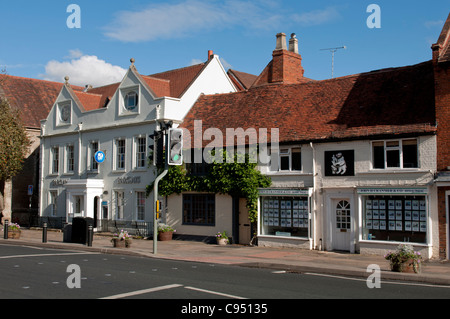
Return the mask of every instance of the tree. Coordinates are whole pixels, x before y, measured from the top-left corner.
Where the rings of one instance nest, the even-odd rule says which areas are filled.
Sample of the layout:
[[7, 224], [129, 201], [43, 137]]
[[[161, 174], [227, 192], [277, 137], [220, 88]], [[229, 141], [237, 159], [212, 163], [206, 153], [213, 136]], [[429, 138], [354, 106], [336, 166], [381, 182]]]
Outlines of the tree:
[[7, 100], [0, 97], [0, 177], [0, 188], [1, 196], [0, 200], [3, 198], [5, 181], [14, 176], [22, 170], [23, 164], [30, 142], [25, 129], [19, 116], [19, 112], [12, 110]]

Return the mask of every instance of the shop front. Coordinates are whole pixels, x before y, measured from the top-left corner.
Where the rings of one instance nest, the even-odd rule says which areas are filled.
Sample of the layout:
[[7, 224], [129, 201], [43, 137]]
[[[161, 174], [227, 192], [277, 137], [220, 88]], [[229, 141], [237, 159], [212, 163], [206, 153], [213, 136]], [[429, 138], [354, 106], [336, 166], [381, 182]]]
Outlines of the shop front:
[[312, 235], [311, 228], [312, 224], [311, 217], [311, 201], [312, 189], [262, 189], [259, 191], [258, 232], [258, 244], [261, 246], [291, 246], [299, 248], [312, 249]]
[[361, 231], [359, 241], [360, 249], [361, 253], [366, 252], [383, 249], [394, 250], [398, 245], [403, 243], [412, 245], [415, 249], [423, 253], [428, 257], [432, 252], [432, 234], [430, 207], [430, 190], [426, 187], [419, 188], [361, 188], [357, 190], [360, 210], [361, 224]]

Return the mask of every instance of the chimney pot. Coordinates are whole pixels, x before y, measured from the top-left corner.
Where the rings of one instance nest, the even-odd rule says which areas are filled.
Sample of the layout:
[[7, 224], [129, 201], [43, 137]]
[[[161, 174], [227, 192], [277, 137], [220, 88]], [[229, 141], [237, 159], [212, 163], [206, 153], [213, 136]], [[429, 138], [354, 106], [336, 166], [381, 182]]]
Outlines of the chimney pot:
[[286, 41], [286, 34], [284, 33], [278, 33], [276, 36], [276, 46], [275, 50], [287, 50]]
[[212, 58], [214, 54], [213, 55], [213, 50], [208, 50], [208, 62], [211, 58], [212, 60]]
[[298, 40], [295, 33], [292, 33], [289, 42], [289, 51], [293, 52], [294, 53], [298, 54]]

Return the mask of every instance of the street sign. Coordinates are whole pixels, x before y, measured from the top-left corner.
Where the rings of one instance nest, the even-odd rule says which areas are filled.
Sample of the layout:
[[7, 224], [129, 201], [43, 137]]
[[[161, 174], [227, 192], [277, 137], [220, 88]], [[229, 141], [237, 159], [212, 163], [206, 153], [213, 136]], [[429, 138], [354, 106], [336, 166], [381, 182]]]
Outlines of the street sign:
[[33, 185], [28, 185], [28, 196], [32, 196], [33, 194]]
[[104, 162], [106, 158], [106, 156], [104, 152], [102, 151], [97, 151], [94, 156], [96, 162], [100, 164]]

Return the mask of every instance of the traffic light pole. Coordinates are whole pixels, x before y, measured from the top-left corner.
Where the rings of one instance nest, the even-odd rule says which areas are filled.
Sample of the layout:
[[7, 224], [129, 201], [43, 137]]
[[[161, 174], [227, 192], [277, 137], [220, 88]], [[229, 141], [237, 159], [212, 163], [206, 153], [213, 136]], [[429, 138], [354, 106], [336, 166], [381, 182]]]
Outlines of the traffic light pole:
[[[154, 201], [153, 230], [153, 254], [157, 255], [157, 242], [158, 238], [157, 233], [158, 235], [157, 214], [157, 208], [158, 192], [158, 187], [159, 181], [167, 175], [168, 171], [168, 157], [166, 154], [165, 167], [165, 168], [163, 172], [155, 179], [153, 192], [154, 196]], [[165, 140], [165, 145], [168, 145], [168, 135], [164, 133], [163, 137]]]

